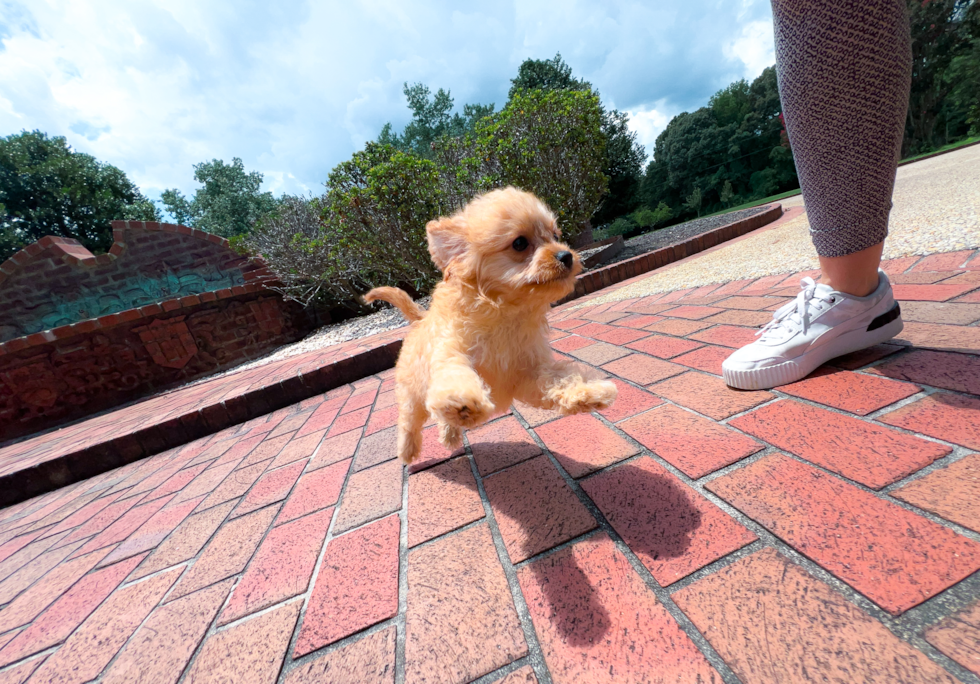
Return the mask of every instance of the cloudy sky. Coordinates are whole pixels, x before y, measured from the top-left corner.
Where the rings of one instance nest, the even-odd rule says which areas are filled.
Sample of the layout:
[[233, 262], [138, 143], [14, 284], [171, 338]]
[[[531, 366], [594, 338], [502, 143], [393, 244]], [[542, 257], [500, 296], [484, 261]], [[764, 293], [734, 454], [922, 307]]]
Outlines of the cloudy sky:
[[549, 58], [559, 51], [577, 76], [595, 84], [606, 104], [628, 112], [641, 141], [650, 146], [672, 115], [703, 105], [711, 94], [739, 77], [752, 78], [774, 61], [770, 0], [605, 0], [601, 2], [542, 0], [455, 2], [436, 0], [278, 0], [267, 2], [241, 0], [0, 0], [0, 136], [32, 129], [66, 137], [74, 148], [121, 167], [150, 198], [171, 186], [193, 193], [193, 164], [207, 159], [241, 157], [247, 169], [261, 171], [272, 192], [319, 193], [330, 169], [376, 136], [387, 120], [399, 130], [409, 119], [401, 87], [406, 82], [450, 89], [458, 107], [467, 102], [503, 104], [513, 75], [524, 58]]

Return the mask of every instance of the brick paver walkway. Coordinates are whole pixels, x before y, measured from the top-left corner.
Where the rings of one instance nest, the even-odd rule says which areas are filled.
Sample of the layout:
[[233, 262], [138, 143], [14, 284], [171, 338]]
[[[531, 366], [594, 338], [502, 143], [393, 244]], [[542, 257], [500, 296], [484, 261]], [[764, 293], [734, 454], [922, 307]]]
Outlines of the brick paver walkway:
[[446, 454], [429, 428], [423, 462], [406, 471], [393, 457], [395, 408], [390, 370], [6, 509], [0, 519], [0, 682], [265, 682], [551, 682], [980, 682], [980, 316], [980, 255], [957, 253], [889, 262], [908, 327], [894, 343], [837, 360], [800, 383], [769, 392], [737, 392], [722, 385], [720, 361], [796, 290], [796, 276], [774, 277], [597, 306], [573, 304], [555, 312], [554, 348], [613, 375], [622, 390], [616, 405], [600, 414], [566, 417], [521, 407], [468, 434], [464, 451]]
[[397, 356], [397, 346], [405, 333], [404, 329], [393, 331], [298, 355], [267, 364], [227, 374], [160, 394], [76, 423], [0, 447], [0, 506], [82, 479], [218, 430], [268, 412], [327, 388], [332, 388], [363, 375], [365, 367], [387, 368]]

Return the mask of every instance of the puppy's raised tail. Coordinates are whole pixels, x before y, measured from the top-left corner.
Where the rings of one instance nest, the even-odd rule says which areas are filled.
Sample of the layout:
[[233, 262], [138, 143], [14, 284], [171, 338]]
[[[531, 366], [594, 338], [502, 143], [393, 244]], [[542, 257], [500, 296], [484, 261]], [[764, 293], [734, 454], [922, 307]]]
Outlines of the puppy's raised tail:
[[399, 288], [389, 287], [379, 287], [371, 290], [362, 297], [367, 304], [379, 300], [387, 302], [400, 310], [405, 318], [411, 323], [419, 320], [423, 318], [425, 312], [414, 302], [408, 294]]

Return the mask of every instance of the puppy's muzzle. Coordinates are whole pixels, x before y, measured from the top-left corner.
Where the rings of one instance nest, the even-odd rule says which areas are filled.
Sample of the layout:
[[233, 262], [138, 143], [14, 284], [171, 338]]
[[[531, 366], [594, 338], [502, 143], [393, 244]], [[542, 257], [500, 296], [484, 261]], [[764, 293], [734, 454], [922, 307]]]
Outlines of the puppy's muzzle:
[[569, 251], [560, 251], [555, 254], [555, 259], [561, 263], [566, 269], [571, 269], [574, 262], [574, 258], [573, 254]]

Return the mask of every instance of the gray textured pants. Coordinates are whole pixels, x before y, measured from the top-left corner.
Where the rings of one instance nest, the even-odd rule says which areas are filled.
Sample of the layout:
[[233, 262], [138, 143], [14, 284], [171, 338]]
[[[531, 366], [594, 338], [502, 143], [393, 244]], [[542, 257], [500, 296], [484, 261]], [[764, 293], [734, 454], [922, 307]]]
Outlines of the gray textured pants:
[[910, 32], [905, 0], [772, 0], [778, 80], [783, 113], [811, 229], [811, 237], [820, 257], [842, 256], [871, 247], [885, 239], [909, 96], [912, 60]]

